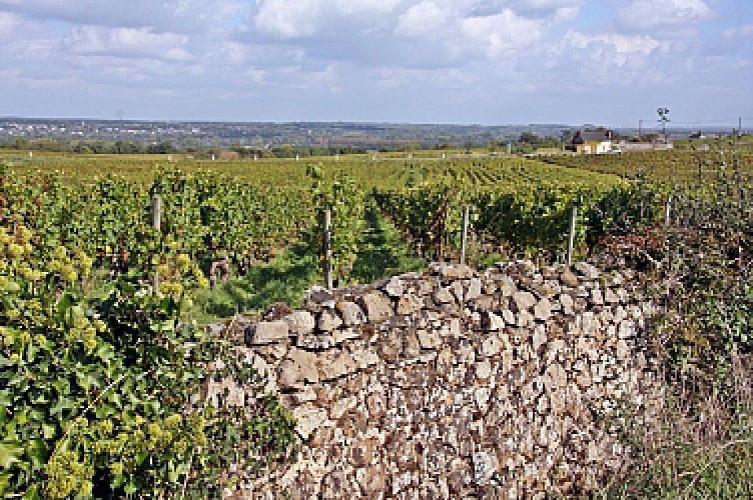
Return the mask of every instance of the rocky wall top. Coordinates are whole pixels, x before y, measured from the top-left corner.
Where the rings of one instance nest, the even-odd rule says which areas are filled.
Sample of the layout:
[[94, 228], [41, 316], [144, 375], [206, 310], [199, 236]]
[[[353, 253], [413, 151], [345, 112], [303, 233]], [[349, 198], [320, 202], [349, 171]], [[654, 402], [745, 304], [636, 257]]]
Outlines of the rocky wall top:
[[[258, 321], [237, 321], [229, 328], [243, 337], [249, 361], [267, 378], [269, 391], [276, 392], [298, 420], [298, 432], [306, 444], [298, 462], [274, 479], [247, 484], [232, 495], [238, 498], [276, 497], [282, 488], [293, 498], [461, 498], [465, 497], [526, 498], [552, 493], [570, 494], [589, 491], [621, 464], [625, 451], [609, 426], [609, 415], [618, 407], [640, 408], [661, 394], [643, 330], [654, 309], [635, 288], [632, 271], [603, 273], [589, 264], [538, 269], [525, 260], [478, 272], [464, 266], [434, 264], [423, 274], [405, 274], [370, 286], [336, 291], [312, 290], [300, 311], [277, 305]], [[225, 392], [227, 404], [244, 405], [249, 394], [229, 381], [210, 383], [206, 397], [219, 398]]]

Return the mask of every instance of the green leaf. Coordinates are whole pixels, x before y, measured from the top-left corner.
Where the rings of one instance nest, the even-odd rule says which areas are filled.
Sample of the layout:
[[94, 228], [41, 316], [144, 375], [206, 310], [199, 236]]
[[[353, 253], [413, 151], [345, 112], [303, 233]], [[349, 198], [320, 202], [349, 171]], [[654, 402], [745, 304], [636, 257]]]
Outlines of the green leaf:
[[39, 494], [38, 487], [37, 485], [33, 485], [24, 493], [23, 498], [25, 500], [42, 500], [42, 496]]
[[7, 358], [1, 354], [0, 355], [0, 368], [6, 368], [6, 367], [14, 365], [14, 363], [11, 363], [8, 358]]
[[34, 343], [32, 342], [27, 345], [26, 355], [26, 359], [27, 363], [31, 363], [34, 361], [39, 350], [38, 346]]
[[25, 451], [18, 441], [4, 441], [0, 443], [0, 468], [8, 469], [15, 463], [19, 463], [21, 462], [20, 458]]
[[0, 407], [7, 407], [12, 406], [13, 402], [12, 401], [12, 397], [13, 393], [9, 390], [4, 390], [0, 391]]
[[125, 482], [126, 477], [124, 475], [120, 474], [120, 475], [115, 476], [111, 482], [112, 489], [113, 488], [118, 488], [124, 484]]
[[37, 439], [29, 442], [26, 447], [26, 454], [34, 468], [40, 468], [46, 461], [48, 447], [42, 439]]
[[42, 424], [43, 435], [45, 439], [51, 439], [56, 435], [57, 431], [57, 429], [55, 425], [46, 424]]
[[4, 474], [0, 474], [0, 495], [4, 495], [7, 491], [9, 493], [10, 485], [11, 474], [7, 473], [2, 473]]
[[55, 404], [51, 407], [50, 412], [53, 415], [61, 415], [63, 411], [72, 408], [74, 405], [74, 401], [62, 395]]
[[128, 495], [132, 495], [138, 491], [138, 487], [132, 479], [131, 481], [130, 481], [126, 484], [124, 488], [124, 492]]

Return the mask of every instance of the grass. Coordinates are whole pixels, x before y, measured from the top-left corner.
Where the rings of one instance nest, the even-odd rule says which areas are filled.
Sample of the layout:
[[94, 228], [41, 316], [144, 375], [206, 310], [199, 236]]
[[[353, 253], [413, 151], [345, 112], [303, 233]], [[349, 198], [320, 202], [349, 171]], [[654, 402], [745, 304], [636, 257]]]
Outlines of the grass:
[[[283, 302], [293, 307], [300, 307], [307, 289], [323, 282], [318, 257], [312, 254], [301, 244], [287, 249], [268, 263], [259, 263], [243, 276], [235, 276], [211, 290], [200, 291], [191, 314], [199, 324], [205, 324], [240, 313], [258, 313], [278, 302]], [[399, 233], [379, 212], [375, 206], [369, 205], [366, 211], [366, 225], [351, 275], [352, 283], [368, 283], [400, 273], [425, 269], [426, 263], [424, 259], [412, 257], [409, 246], [401, 240]]]
[[270, 262], [257, 265], [244, 275], [233, 277], [227, 281], [218, 285], [214, 290], [201, 291], [196, 298], [193, 315], [201, 325], [242, 312], [255, 312], [263, 310], [277, 302], [284, 302], [294, 307], [301, 306], [306, 289], [321, 281], [321, 275], [316, 257], [305, 252], [302, 247], [294, 247], [284, 251]]
[[366, 228], [351, 275], [354, 280], [360, 283], [368, 283], [403, 272], [423, 270], [426, 266], [426, 260], [414, 256], [409, 246], [401, 237], [396, 228], [381, 215], [373, 202], [366, 208]]
[[597, 497], [613, 499], [644, 498], [677, 499], [732, 499], [753, 498], [753, 383], [753, 359], [749, 356], [735, 359], [727, 375], [731, 378], [733, 390], [725, 396], [708, 392], [704, 385], [674, 385], [674, 394], [668, 397], [665, 405], [647, 423], [635, 418], [625, 419], [624, 438], [632, 451], [632, 458], [612, 481]]

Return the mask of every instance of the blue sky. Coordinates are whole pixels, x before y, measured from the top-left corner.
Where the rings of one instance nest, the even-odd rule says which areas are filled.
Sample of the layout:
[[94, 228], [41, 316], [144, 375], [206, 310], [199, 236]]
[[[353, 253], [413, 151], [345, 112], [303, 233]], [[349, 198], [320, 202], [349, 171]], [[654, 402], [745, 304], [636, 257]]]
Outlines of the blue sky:
[[745, 128], [753, 129], [753, 2], [747, 0], [121, 0], [0, 0], [0, 116], [112, 118], [168, 120], [274, 121], [346, 121], [507, 124], [542, 123], [637, 125], [639, 119], [653, 127], [658, 106], [669, 108], [673, 125], [692, 127], [708, 124], [733, 127], [742, 116]]

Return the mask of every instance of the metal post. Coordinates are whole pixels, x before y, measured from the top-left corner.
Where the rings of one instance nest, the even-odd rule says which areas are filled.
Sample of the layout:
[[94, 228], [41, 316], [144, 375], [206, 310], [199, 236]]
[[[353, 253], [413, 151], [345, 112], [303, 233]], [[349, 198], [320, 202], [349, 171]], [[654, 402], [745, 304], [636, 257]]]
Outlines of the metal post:
[[465, 264], [466, 258], [467, 235], [468, 231], [469, 221], [469, 206], [464, 206], [462, 223], [461, 240], [461, 250], [460, 263], [461, 265]]
[[327, 289], [333, 289], [332, 263], [331, 234], [331, 210], [327, 209], [324, 213], [324, 235], [323, 244], [324, 260], [323, 264], [324, 268], [324, 273], [325, 285]]
[[567, 264], [569, 267], [572, 263], [573, 251], [574, 246], [576, 225], [577, 215], [577, 205], [573, 204], [572, 209], [570, 224], [570, 228], [568, 240], [567, 255]]
[[671, 213], [672, 197], [673, 196], [669, 195], [666, 201], [665, 208], [665, 225], [670, 225], [671, 219]]

